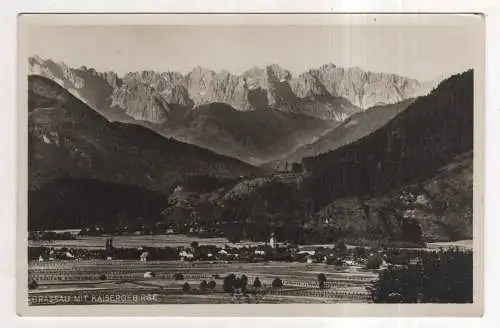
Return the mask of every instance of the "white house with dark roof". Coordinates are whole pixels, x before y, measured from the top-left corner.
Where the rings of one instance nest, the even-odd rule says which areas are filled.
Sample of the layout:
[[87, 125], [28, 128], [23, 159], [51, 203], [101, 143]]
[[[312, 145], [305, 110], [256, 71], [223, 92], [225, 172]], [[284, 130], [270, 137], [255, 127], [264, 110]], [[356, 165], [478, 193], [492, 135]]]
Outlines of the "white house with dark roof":
[[141, 253], [140, 257], [140, 261], [147, 261], [149, 254], [149, 253], [145, 251]]

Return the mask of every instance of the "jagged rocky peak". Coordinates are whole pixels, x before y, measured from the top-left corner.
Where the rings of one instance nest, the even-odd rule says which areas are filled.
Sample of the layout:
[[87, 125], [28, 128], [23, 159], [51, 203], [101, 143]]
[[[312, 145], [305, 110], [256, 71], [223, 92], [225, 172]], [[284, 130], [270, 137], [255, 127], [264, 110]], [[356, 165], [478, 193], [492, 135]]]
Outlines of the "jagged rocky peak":
[[[375, 105], [393, 103], [427, 93], [427, 88], [417, 81], [391, 74], [367, 72], [358, 67], [344, 69], [331, 63], [323, 65], [294, 77], [289, 70], [277, 64], [270, 64], [263, 67], [253, 67], [238, 75], [233, 74], [226, 70], [217, 72], [200, 66], [194, 68], [186, 75], [176, 72], [157, 72], [150, 70], [131, 72], [120, 78], [113, 72], [99, 73], [90, 68], [72, 69], [62, 63], [58, 63], [35, 56], [29, 59], [30, 73], [48, 77], [62, 85], [84, 101], [101, 110], [110, 105], [139, 120], [147, 120], [156, 123], [168, 119], [168, 115], [162, 113], [169, 110], [164, 106], [176, 105], [191, 107], [222, 101], [240, 111], [245, 111], [270, 107], [287, 112], [293, 112], [323, 118], [337, 118], [348, 112], [339, 107], [341, 97], [345, 99], [357, 108], [367, 109]], [[149, 107], [153, 112], [147, 113]]]
[[169, 72], [164, 72], [160, 74], [167, 83], [178, 84], [182, 84], [184, 79], [184, 77], [181, 73], [172, 71], [167, 71]]
[[255, 66], [250, 69], [242, 73], [242, 78], [244, 79], [245, 85], [248, 90], [255, 90], [260, 88], [263, 89], [267, 89], [267, 80], [265, 74], [265, 69], [263, 69]]
[[170, 85], [161, 91], [161, 95], [166, 102], [170, 104], [176, 104], [188, 107], [192, 107], [194, 104], [192, 100], [190, 99], [189, 94], [187, 90], [184, 86], [177, 84], [168, 84]]
[[112, 96], [113, 105], [120, 107], [130, 116], [138, 120], [148, 121], [154, 123], [161, 123], [167, 120], [171, 113], [171, 104], [186, 106], [191, 107], [193, 103], [186, 88], [181, 84], [183, 76], [179, 73], [173, 72], [158, 73], [154, 71], [146, 71], [131, 72], [126, 74], [120, 87], [114, 89]]
[[160, 93], [165, 87], [164, 79], [158, 74], [152, 71], [128, 72], [123, 79], [123, 83], [119, 88], [115, 89], [112, 95], [112, 105], [121, 107], [127, 114], [135, 119], [148, 121], [156, 123], [164, 122], [168, 117], [168, 103], [162, 97]]
[[106, 82], [114, 88], [119, 88], [122, 84], [122, 79], [120, 79], [116, 73], [112, 71], [103, 72], [101, 76], [106, 80]]
[[131, 72], [126, 74], [123, 79], [125, 85], [131, 88], [136, 86], [139, 84], [143, 84], [157, 89], [162, 90], [166, 87], [166, 82], [164, 78], [159, 74], [153, 71], [139, 71], [135, 72]]
[[198, 85], [202, 88], [208, 86], [210, 82], [214, 79], [215, 75], [216, 75], [215, 72], [209, 69], [204, 68], [200, 66], [198, 66], [190, 70], [192, 71], [188, 73], [186, 77], [188, 86], [192, 87], [190, 86]]
[[296, 78], [292, 80], [290, 84], [292, 89], [297, 96], [301, 98], [304, 98], [318, 96], [326, 96], [330, 94], [326, 88], [321, 82], [318, 78], [317, 72], [313, 71], [309, 71], [308, 73], [301, 74]]
[[324, 95], [326, 92], [335, 97], [343, 97], [347, 99], [355, 105], [365, 109], [372, 107], [377, 104], [384, 103], [384, 104], [395, 103], [414, 96], [420, 88], [420, 83], [416, 80], [407, 78], [393, 74], [381, 73], [376, 73], [364, 70], [358, 67], [353, 67], [345, 69], [338, 67], [333, 64], [327, 64], [316, 69], [312, 69], [300, 75], [291, 81], [291, 86], [294, 93], [301, 98], [313, 95]]
[[124, 110], [127, 114], [137, 120], [148, 121], [154, 123], [161, 123], [167, 120], [170, 109], [167, 101], [163, 97], [160, 92], [153, 87], [143, 84], [138, 84], [131, 86], [124, 84], [120, 88], [115, 90], [112, 96], [113, 106], [118, 106]]
[[326, 70], [335, 69], [338, 67], [334, 64], [332, 63], [326, 63], [328, 64], [324, 64], [318, 69], [321, 70]]
[[267, 77], [270, 82], [287, 82], [291, 80], [292, 76], [292, 75], [289, 71], [282, 67], [277, 64], [271, 64], [266, 67]]
[[207, 104], [215, 102], [224, 102], [234, 107], [239, 110], [248, 110], [252, 108], [248, 100], [248, 91], [245, 80], [243, 77], [232, 74], [225, 70], [217, 72], [200, 67], [196, 67], [185, 77], [185, 85], [194, 104], [199, 105]]

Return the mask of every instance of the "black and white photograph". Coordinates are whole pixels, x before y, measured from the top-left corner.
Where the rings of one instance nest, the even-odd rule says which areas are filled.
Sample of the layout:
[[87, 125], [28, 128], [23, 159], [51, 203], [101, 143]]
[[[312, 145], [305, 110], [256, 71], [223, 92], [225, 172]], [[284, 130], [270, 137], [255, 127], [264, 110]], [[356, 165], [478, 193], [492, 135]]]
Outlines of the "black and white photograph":
[[478, 104], [478, 78], [482, 72], [483, 40], [481, 15], [399, 15], [351, 14], [328, 23], [325, 16], [279, 24], [268, 18], [234, 18], [232, 23], [183, 23], [182, 19], [149, 25], [131, 22], [84, 24], [70, 18], [59, 24], [30, 24], [30, 15], [24, 16], [23, 54], [20, 58], [23, 100], [18, 107], [25, 115], [26, 148], [18, 151], [26, 153], [26, 199], [23, 238], [26, 276], [24, 295], [29, 307], [57, 307], [62, 313], [65, 306], [140, 305], [349, 304], [478, 304], [480, 296], [481, 219], [478, 210], [481, 184], [476, 167], [482, 151], [477, 129], [482, 109]]

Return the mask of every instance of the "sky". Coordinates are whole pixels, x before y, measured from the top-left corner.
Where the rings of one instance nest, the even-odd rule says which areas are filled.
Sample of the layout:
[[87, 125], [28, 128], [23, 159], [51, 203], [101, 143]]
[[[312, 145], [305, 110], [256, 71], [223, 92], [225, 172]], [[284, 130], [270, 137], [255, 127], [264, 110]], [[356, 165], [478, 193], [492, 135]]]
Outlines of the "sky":
[[272, 63], [276, 63], [290, 70], [293, 75], [330, 63], [343, 67], [357, 66], [369, 71], [393, 73], [424, 81], [434, 80], [450, 74], [461, 72], [474, 67], [478, 61], [476, 47], [477, 31], [465, 25], [314, 25], [266, 26], [258, 25], [236, 26], [101, 26], [35, 26], [28, 30], [28, 55], [38, 55], [44, 58], [63, 62], [73, 67], [87, 66], [102, 71], [112, 70], [121, 75], [131, 71], [146, 70], [187, 72], [198, 66], [218, 71], [224, 69], [237, 74], [255, 66], [262, 67]]

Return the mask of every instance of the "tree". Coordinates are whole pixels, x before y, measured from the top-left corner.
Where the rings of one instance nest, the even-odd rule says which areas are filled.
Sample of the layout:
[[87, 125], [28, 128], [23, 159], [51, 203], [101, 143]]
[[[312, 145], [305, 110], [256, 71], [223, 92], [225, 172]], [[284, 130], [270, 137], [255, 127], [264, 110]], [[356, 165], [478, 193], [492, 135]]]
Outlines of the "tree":
[[343, 260], [336, 257], [327, 257], [327, 264], [330, 265], [342, 266], [345, 263], [342, 261]]
[[199, 246], [199, 243], [196, 241], [194, 241], [190, 243], [190, 245], [196, 252], [196, 250]]
[[318, 275], [318, 279], [319, 287], [322, 289], [324, 289], [326, 285], [327, 278], [326, 278], [325, 274], [321, 273]]
[[421, 254], [422, 260], [420, 264], [412, 264], [400, 267], [390, 267], [379, 273], [379, 278], [369, 292], [374, 302], [379, 303], [471, 303], [473, 300], [473, 261], [472, 252], [465, 252], [450, 250], [438, 253], [424, 252]]
[[302, 173], [303, 171], [303, 166], [302, 164], [297, 162], [293, 162], [292, 165], [292, 172], [295, 173]]
[[38, 285], [38, 284], [35, 279], [30, 279], [28, 282], [28, 289], [31, 290], [37, 289]]
[[260, 277], [256, 277], [254, 280], [253, 285], [253, 287], [257, 288], [261, 288], [262, 286], [262, 284], [259, 278]]
[[342, 241], [340, 241], [336, 243], [335, 248], [334, 248], [336, 252], [341, 253], [343, 253], [347, 251], [347, 247], [345, 243]]
[[240, 278], [239, 281], [240, 279], [240, 287], [242, 290], [242, 292], [246, 292], [247, 287], [248, 283], [248, 278], [247, 276], [243, 274]]
[[213, 291], [214, 290], [216, 286], [216, 282], [214, 280], [210, 280], [212, 281], [208, 282], [207, 287], [211, 290]]
[[200, 283], [199, 288], [200, 292], [205, 293], [208, 287], [208, 285], [206, 281], [207, 280], [204, 280]]
[[375, 255], [369, 257], [367, 262], [366, 265], [366, 269], [373, 270], [379, 269], [382, 264], [382, 261], [379, 256]]
[[354, 254], [357, 259], [364, 258], [366, 257], [366, 249], [363, 247], [359, 246], [354, 249]]
[[224, 278], [223, 283], [223, 290], [226, 292], [234, 292], [237, 283], [237, 279], [235, 275], [234, 274], [230, 274]]
[[281, 279], [279, 278], [275, 278], [272, 283], [272, 287], [274, 288], [278, 288], [283, 287], [283, 283]]
[[189, 283], [185, 282], [182, 287], [182, 291], [185, 293], [188, 293], [190, 291], [191, 287], [190, 287]]
[[241, 233], [237, 232], [233, 232], [235, 233], [231, 233], [228, 237], [228, 241], [232, 243], [239, 243], [241, 240]]
[[181, 273], [175, 273], [174, 275], [174, 279], [177, 280], [183, 280], [184, 278], [183, 274]]

